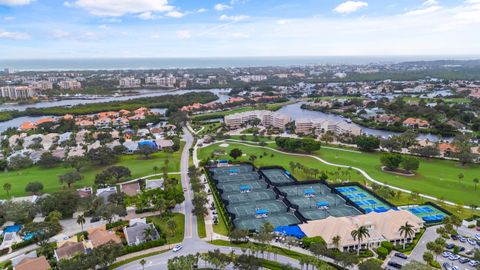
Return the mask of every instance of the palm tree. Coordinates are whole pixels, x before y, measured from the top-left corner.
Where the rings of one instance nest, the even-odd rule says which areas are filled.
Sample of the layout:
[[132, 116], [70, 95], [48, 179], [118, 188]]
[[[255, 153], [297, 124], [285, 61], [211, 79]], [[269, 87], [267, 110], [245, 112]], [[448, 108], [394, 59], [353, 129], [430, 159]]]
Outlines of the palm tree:
[[463, 180], [464, 176], [464, 174], [463, 173], [459, 173], [457, 177], [458, 177], [459, 183]]
[[353, 239], [358, 241], [357, 251], [357, 255], [359, 255], [362, 240], [366, 237], [370, 237], [369, 230], [364, 226], [360, 226], [357, 230], [353, 230], [350, 235], [354, 238]]
[[146, 265], [146, 260], [144, 259], [140, 260], [139, 262], [142, 267], [143, 270], [144, 268], [145, 263]]
[[5, 183], [3, 186], [3, 188], [6, 192], [8, 197], [9, 195], [9, 191], [10, 191], [12, 187], [10, 183], [6, 182], [8, 183]]
[[338, 235], [337, 235], [332, 238], [332, 242], [335, 246], [338, 250], [339, 249], [340, 241], [341, 241], [341, 237]]
[[479, 184], [480, 180], [478, 178], [474, 178], [473, 180], [475, 187], [475, 192], [477, 189], [477, 185]]
[[413, 225], [411, 225], [407, 222], [399, 228], [400, 236], [404, 235], [403, 249], [407, 248], [406, 247], [406, 243], [408, 238], [410, 238], [415, 235], [415, 232], [413, 228]]
[[84, 225], [86, 221], [84, 216], [83, 215], [79, 215], [77, 218], [76, 222], [81, 226], [81, 230], [83, 231], [83, 223]]
[[144, 229], [143, 234], [144, 237], [146, 241], [151, 240], [154, 238], [155, 234], [155, 230], [150, 226], [148, 226], [148, 227]]
[[155, 174], [156, 174], [159, 168], [157, 167], [159, 166], [153, 166], [153, 170]]
[[167, 226], [170, 231], [173, 237], [175, 235], [176, 227], [176, 222], [172, 219], [171, 219], [167, 221]]

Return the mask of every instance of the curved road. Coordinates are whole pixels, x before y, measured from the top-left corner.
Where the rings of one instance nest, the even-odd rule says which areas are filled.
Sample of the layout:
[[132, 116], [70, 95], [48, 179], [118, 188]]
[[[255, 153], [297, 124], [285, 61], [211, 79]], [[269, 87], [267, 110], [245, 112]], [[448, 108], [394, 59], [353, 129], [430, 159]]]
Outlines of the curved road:
[[[168, 260], [174, 257], [199, 253], [204, 253], [218, 249], [223, 253], [229, 254], [233, 250], [237, 255], [242, 253], [241, 249], [235, 248], [212, 245], [200, 239], [197, 232], [197, 219], [192, 213], [193, 206], [192, 203], [193, 193], [191, 189], [188, 175], [189, 159], [189, 150], [192, 146], [193, 142], [193, 136], [187, 128], [184, 128], [184, 139], [186, 143], [183, 149], [181, 159], [181, 176], [182, 186], [188, 190], [185, 193], [185, 201], [183, 206], [185, 217], [185, 236], [182, 243], [183, 249], [177, 252], [170, 251], [149, 257], [145, 259], [147, 262], [144, 268], [148, 270], [159, 269], [167, 269]], [[277, 261], [284, 264], [289, 264], [295, 267], [300, 268], [299, 262], [289, 257], [277, 255]], [[141, 267], [138, 260], [132, 262], [115, 269], [126, 270], [140, 269]]]

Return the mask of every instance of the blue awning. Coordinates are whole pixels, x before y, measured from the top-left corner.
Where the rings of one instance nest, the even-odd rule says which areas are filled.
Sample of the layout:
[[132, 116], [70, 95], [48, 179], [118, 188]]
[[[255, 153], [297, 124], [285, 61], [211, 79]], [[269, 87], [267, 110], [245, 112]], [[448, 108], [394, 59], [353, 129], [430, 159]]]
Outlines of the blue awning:
[[221, 163], [228, 163], [228, 160], [219, 160], [216, 162]]
[[321, 202], [317, 202], [316, 205], [318, 207], [327, 207], [329, 206], [329, 202], [325, 201], [319, 201]]
[[256, 215], [261, 215], [270, 213], [269, 212], [269, 211], [264, 209], [259, 209], [255, 211]]
[[316, 193], [314, 189], [305, 189], [304, 191], [304, 195], [314, 195]]
[[231, 169], [230, 168], [229, 173], [238, 173], [241, 171], [238, 169]]
[[298, 225], [295, 225], [291, 226], [279, 226], [274, 229], [274, 232], [287, 236], [293, 236], [299, 239], [300, 239], [306, 236], [303, 231], [302, 231]]
[[289, 171], [285, 170], [284, 173], [288, 176], [292, 175], [291, 174]]
[[251, 186], [249, 185], [240, 185], [240, 190], [242, 191], [251, 190]]

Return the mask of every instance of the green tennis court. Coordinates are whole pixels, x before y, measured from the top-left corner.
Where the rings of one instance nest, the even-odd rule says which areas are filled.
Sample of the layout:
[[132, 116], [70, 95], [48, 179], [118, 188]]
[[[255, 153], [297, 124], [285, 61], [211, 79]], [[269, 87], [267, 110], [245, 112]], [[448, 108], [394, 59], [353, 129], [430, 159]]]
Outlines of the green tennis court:
[[265, 189], [266, 190], [259, 190], [253, 191], [246, 193], [240, 193], [239, 191], [234, 193], [223, 193], [222, 196], [223, 199], [228, 201], [230, 203], [228, 204], [233, 204], [245, 202], [250, 202], [254, 201], [267, 200], [272, 199], [270, 200], [276, 199], [276, 195], [273, 191]]
[[256, 210], [260, 209], [268, 211], [268, 215], [285, 212], [287, 211], [287, 206], [283, 202], [276, 200], [262, 200], [264, 201], [259, 201], [243, 203], [239, 204], [231, 204], [227, 206], [227, 210], [238, 218], [245, 217], [249, 217], [251, 218], [256, 216]]
[[260, 178], [259, 174], [255, 172], [244, 172], [246, 173], [236, 174], [238, 173], [230, 174], [215, 175], [212, 177], [220, 183], [227, 182], [252, 181], [257, 180]]
[[362, 213], [361, 212], [353, 207], [345, 205], [339, 205], [341, 206], [329, 207], [328, 209], [324, 210], [316, 208], [310, 208], [312, 209], [306, 208], [297, 210], [307, 219], [310, 220], [317, 220], [326, 218], [330, 216], [338, 217], [351, 216], [359, 215]]
[[237, 219], [234, 220], [234, 224], [238, 229], [253, 230], [260, 231], [260, 230], [264, 223], [270, 223], [275, 228], [279, 226], [283, 226], [301, 223], [293, 214], [289, 213], [283, 213], [281, 214], [274, 214], [264, 218], [259, 218]]
[[287, 175], [285, 171], [280, 169], [265, 169], [260, 171], [274, 184], [294, 183], [294, 179]]
[[309, 185], [294, 185], [278, 187], [278, 188], [281, 192], [286, 193], [287, 196], [303, 196], [306, 191], [308, 190], [312, 190], [314, 191], [316, 195], [320, 195], [327, 194], [331, 193], [331, 192], [330, 188], [325, 185], [321, 184], [313, 184]]
[[218, 188], [223, 190], [224, 193], [228, 193], [241, 192], [241, 191], [243, 187], [247, 188], [251, 191], [250, 192], [255, 190], [266, 189], [267, 185], [264, 181], [260, 180], [255, 180], [257, 181], [251, 181], [231, 182], [226, 182], [220, 183], [218, 184]]

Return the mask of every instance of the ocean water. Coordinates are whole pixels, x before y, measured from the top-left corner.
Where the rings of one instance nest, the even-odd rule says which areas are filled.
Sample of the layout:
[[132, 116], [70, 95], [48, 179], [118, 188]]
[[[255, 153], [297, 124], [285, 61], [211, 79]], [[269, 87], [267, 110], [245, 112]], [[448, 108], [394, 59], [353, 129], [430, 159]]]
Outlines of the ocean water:
[[476, 58], [469, 56], [362, 56], [304, 56], [302, 57], [228, 57], [206, 58], [108, 58], [102, 59], [98, 58], [82, 59], [0, 59], [0, 68], [10, 68], [19, 71], [37, 71], [60, 70], [95, 70], [158, 69], [191, 68], [209, 68], [232, 67], [284, 66], [330, 64], [357, 64], [380, 63], [396, 63], [405, 61], [428, 60], [437, 60], [454, 59], [463, 60]]

